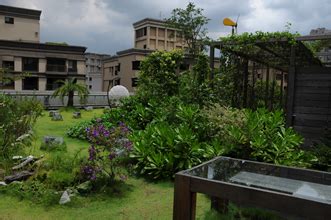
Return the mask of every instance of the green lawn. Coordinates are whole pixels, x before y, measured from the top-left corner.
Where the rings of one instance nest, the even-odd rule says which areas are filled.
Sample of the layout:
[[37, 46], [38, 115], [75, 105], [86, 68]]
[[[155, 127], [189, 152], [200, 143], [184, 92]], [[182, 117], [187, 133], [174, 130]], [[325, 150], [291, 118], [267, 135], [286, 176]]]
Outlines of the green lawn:
[[[173, 193], [173, 182], [168, 181], [164, 182], [151, 183], [143, 179], [139, 179], [134, 177], [129, 177], [125, 184], [123, 184], [112, 192], [107, 194], [83, 197], [74, 197], [72, 202], [64, 206], [56, 205], [49, 207], [35, 204], [31, 201], [26, 200], [20, 201], [17, 198], [4, 195], [0, 195], [0, 220], [7, 219], [99, 219], [172, 219]], [[39, 147], [40, 141], [44, 135], [54, 135], [63, 136], [67, 145], [68, 152], [72, 153], [79, 149], [87, 149], [89, 143], [82, 141], [66, 137], [65, 132], [67, 128], [79, 121], [88, 119], [102, 114], [102, 110], [94, 110], [90, 112], [82, 111], [82, 119], [72, 119], [72, 112], [62, 112], [65, 121], [51, 121], [47, 111], [43, 116], [39, 118], [35, 126], [37, 138], [33, 148], [28, 152], [35, 155], [40, 155]], [[202, 195], [198, 195], [197, 204], [197, 218], [202, 220], [206, 211], [210, 209], [210, 204], [207, 198]]]

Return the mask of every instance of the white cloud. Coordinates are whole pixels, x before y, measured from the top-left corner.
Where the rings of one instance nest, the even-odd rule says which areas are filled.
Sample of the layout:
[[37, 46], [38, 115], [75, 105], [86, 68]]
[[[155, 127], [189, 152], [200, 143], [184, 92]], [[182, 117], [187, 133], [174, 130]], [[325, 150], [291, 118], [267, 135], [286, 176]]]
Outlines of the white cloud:
[[[166, 1], [160, 0], [58, 0], [0, 0], [0, 4], [5, 4], [15, 6], [42, 10], [41, 27], [41, 37], [42, 41], [49, 41], [66, 42], [70, 44], [77, 45], [87, 46], [89, 51], [115, 54], [116, 51], [127, 49], [133, 46], [133, 32], [132, 23], [146, 17], [159, 18], [164, 18], [169, 16], [172, 9], [180, 7], [184, 8], [190, 0], [170, 0]], [[222, 18], [229, 17], [235, 20], [240, 13], [238, 32], [254, 32], [258, 30], [269, 31], [283, 31], [286, 22], [292, 22], [292, 31], [297, 31], [303, 34], [308, 34], [310, 29], [320, 27], [331, 28], [329, 21], [331, 20], [331, 1], [327, 0], [295, 0], [291, 1], [285, 0], [238, 0], [234, 1], [228, 0], [193, 0], [196, 6], [204, 9], [204, 15], [211, 19], [208, 25], [209, 35], [214, 39], [229, 34], [232, 28], [222, 26]]]

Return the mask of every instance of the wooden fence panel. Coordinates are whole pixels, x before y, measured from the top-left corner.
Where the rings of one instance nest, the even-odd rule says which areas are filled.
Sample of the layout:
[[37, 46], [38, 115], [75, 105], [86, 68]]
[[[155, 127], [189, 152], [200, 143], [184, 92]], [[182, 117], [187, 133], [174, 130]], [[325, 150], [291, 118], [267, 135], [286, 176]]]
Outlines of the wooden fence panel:
[[292, 113], [293, 120], [291, 125], [295, 128], [294, 129], [305, 137], [305, 144], [309, 144], [320, 139], [323, 135], [331, 129], [331, 68], [323, 67], [310, 67], [306, 68], [297, 68], [296, 71], [294, 83], [294, 99]]

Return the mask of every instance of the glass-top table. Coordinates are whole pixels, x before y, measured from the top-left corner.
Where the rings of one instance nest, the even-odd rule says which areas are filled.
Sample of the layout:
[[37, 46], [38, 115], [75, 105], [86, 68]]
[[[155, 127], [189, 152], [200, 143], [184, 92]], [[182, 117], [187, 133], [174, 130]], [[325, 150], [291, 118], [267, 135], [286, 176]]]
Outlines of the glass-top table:
[[223, 201], [231, 201], [238, 205], [253, 206], [269, 209], [279, 212], [283, 215], [293, 216], [310, 219], [331, 219], [331, 173], [275, 165], [225, 157], [218, 157], [212, 160], [191, 169], [177, 173], [175, 178], [174, 219], [194, 219], [195, 215], [195, 201], [197, 192], [207, 194]]

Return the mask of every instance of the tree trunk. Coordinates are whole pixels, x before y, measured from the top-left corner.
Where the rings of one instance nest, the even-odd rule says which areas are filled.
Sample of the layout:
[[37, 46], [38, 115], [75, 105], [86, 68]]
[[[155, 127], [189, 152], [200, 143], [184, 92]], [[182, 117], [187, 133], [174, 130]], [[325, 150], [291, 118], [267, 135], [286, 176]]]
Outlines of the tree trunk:
[[67, 107], [73, 107], [73, 106], [74, 102], [73, 104], [74, 95], [74, 91], [70, 91], [68, 95], [68, 100]]

